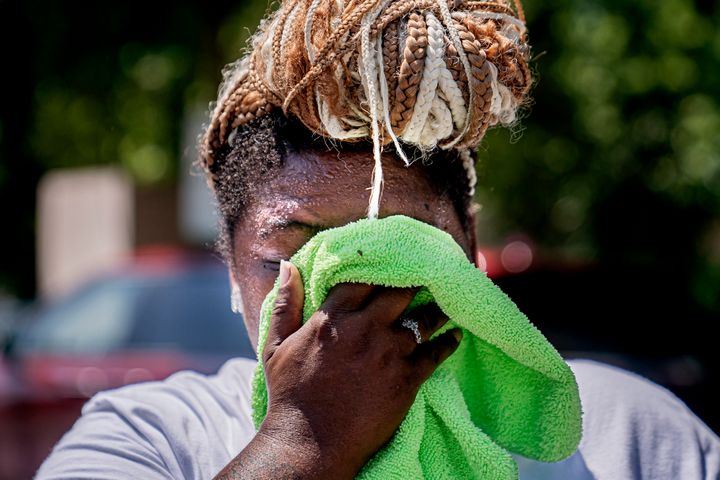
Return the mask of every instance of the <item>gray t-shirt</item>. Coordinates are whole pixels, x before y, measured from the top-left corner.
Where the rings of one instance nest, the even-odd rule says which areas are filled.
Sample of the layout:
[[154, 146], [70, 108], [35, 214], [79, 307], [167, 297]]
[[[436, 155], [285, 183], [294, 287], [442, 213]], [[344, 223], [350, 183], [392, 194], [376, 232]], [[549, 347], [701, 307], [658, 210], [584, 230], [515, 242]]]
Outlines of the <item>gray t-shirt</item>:
[[[251, 379], [256, 362], [245, 359], [233, 359], [225, 364], [217, 375], [205, 376], [190, 372], [180, 372], [163, 381], [139, 384], [97, 394], [84, 406], [82, 416], [56, 446], [37, 474], [36, 479], [210, 479], [248, 444], [255, 432], [251, 419]], [[594, 361], [576, 360], [568, 362], [577, 377], [584, 414], [583, 438], [578, 451], [566, 460], [556, 463], [541, 463], [517, 456], [520, 480], [568, 479], [577, 480], [591, 479], [610, 480], [637, 479], [720, 479], [720, 439], [705, 425], [673, 394], [641, 377]]]

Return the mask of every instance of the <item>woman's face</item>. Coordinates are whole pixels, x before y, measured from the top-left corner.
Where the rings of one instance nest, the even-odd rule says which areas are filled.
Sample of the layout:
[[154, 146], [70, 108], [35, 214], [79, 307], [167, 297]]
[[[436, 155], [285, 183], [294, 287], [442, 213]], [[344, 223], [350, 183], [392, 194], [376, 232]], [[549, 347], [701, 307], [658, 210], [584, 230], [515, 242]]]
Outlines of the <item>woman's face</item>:
[[[234, 282], [238, 285], [242, 293], [244, 319], [253, 347], [257, 348], [259, 316], [262, 302], [271, 289], [278, 274], [280, 260], [289, 258], [316, 233], [325, 229], [341, 226], [366, 216], [373, 161], [366, 153], [339, 153], [334, 152], [317, 152], [290, 153], [279, 171], [270, 175], [255, 191], [235, 226], [233, 242]], [[381, 202], [380, 217], [402, 214], [435, 226], [450, 233], [471, 258], [473, 246], [463, 230], [461, 222], [450, 197], [436, 192], [421, 166], [406, 167], [394, 157], [388, 155], [383, 158], [384, 187]]]

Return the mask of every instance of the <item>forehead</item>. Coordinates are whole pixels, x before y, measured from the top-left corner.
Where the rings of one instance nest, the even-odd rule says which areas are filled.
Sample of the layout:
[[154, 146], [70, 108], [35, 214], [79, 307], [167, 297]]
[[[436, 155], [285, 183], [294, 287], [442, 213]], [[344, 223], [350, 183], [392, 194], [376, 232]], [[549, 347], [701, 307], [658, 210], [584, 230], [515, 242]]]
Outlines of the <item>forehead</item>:
[[[345, 191], [349, 188], [354, 192], [365, 192], [365, 196], [369, 197], [369, 190], [374, 165], [374, 161], [370, 152], [358, 152], [316, 151], [310, 150], [302, 152], [293, 152], [288, 154], [282, 167], [270, 186], [274, 190], [283, 189], [301, 192], [303, 197], [314, 194], [329, 195]], [[430, 200], [435, 200], [431, 195], [435, 189], [429, 178], [426, 170], [419, 162], [408, 167], [394, 155], [384, 154], [382, 158], [383, 174], [385, 187], [399, 187], [414, 191]]]
[[[293, 223], [315, 227], [319, 230], [343, 225], [366, 216], [369, 199], [373, 162], [369, 153], [340, 153], [331, 151], [292, 153], [288, 154], [282, 167], [256, 186], [241, 218], [244, 227], [252, 229], [257, 236], [266, 237], [275, 231]], [[401, 214], [413, 217], [447, 231], [454, 236], [464, 236], [457, 213], [449, 196], [436, 187], [421, 164], [414, 164], [407, 168], [398, 158], [388, 155], [383, 157], [383, 172], [384, 182], [381, 202], [380, 217]]]

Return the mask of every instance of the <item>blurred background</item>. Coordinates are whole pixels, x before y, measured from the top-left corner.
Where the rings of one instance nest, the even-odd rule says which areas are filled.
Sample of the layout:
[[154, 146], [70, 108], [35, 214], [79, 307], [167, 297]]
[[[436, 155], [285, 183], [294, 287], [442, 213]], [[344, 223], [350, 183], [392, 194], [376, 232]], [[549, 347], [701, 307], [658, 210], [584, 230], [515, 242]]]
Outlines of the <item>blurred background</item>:
[[[4, 94], [0, 107], [0, 206], [2, 210], [0, 279], [0, 478], [29, 478], [54, 443], [73, 422], [87, 397], [102, 389], [164, 377], [184, 367], [210, 373], [232, 355], [252, 356], [240, 318], [230, 313], [227, 275], [213, 250], [215, 218], [203, 178], [193, 173], [194, 145], [215, 94], [222, 66], [236, 58], [268, 6], [267, 0], [202, 2], [131, 1], [109, 4], [30, 0], [0, 2]], [[478, 158], [479, 257], [490, 274], [567, 357], [595, 358], [640, 373], [675, 392], [716, 432], [720, 427], [716, 323], [720, 317], [720, 28], [720, 6], [714, 1], [670, 0], [548, 0], [525, 2], [537, 82], [519, 128], [490, 131]]]

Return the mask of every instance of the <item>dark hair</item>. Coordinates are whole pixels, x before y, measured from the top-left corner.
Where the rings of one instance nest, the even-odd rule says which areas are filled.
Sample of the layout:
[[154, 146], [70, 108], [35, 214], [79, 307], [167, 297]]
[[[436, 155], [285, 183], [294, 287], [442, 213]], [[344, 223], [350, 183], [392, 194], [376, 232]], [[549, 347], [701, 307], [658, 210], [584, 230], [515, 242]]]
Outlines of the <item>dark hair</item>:
[[[288, 152], [323, 151], [334, 149], [340, 152], [357, 151], [372, 152], [372, 144], [366, 140], [355, 142], [332, 142], [325, 138], [314, 135], [301, 123], [292, 117], [287, 117], [278, 110], [274, 110], [239, 127], [233, 131], [223, 149], [217, 152], [208, 170], [212, 177], [220, 224], [220, 234], [218, 249], [227, 262], [231, 264], [234, 227], [245, 205], [268, 174], [282, 166]], [[469, 211], [472, 200], [466, 172], [460, 159], [455, 151], [435, 150], [428, 155], [414, 150], [410, 147], [405, 147], [406, 152], [420, 159], [409, 168], [425, 168], [438, 194], [445, 194], [450, 197], [466, 232], [471, 232], [474, 227]]]

